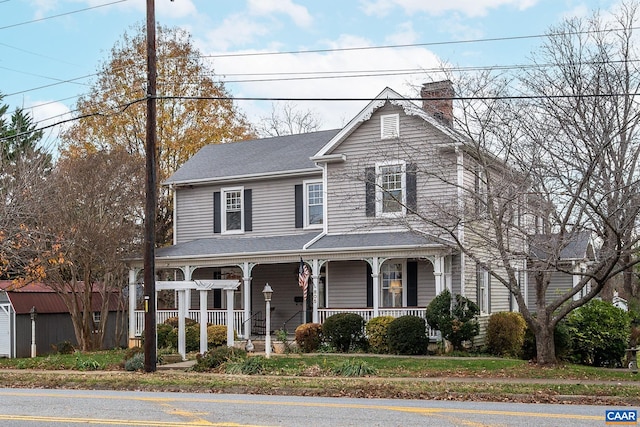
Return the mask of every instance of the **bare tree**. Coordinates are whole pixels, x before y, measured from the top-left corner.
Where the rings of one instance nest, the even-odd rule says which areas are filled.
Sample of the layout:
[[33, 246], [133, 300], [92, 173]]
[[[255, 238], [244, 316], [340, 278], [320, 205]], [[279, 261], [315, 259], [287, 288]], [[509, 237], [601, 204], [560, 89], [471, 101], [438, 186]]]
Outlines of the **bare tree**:
[[[456, 208], [433, 202], [430, 209], [418, 212], [423, 222], [444, 232], [463, 254], [508, 289], [536, 337], [538, 364], [555, 363], [554, 328], [561, 319], [596, 296], [609, 279], [633, 267], [639, 261], [632, 251], [637, 247], [640, 204], [640, 154], [638, 92], [640, 80], [632, 29], [637, 26], [636, 4], [623, 4], [614, 22], [607, 22], [597, 14], [586, 20], [568, 20], [550, 32], [547, 40], [536, 54], [534, 65], [515, 77], [506, 77], [488, 71], [457, 85], [459, 114], [455, 127], [469, 138], [461, 148], [466, 154], [464, 165], [451, 162], [442, 168], [460, 167], [477, 182], [475, 187], [463, 186], [462, 204]], [[598, 245], [592, 261], [579, 266], [567, 260], [567, 254], [576, 242], [591, 236]], [[549, 286], [555, 271], [576, 277], [572, 286], [559, 292]], [[523, 288], [523, 273], [529, 276], [536, 303], [530, 306]], [[428, 174], [455, 185], [445, 174], [434, 170], [423, 170]]]
[[[123, 259], [133, 254], [139, 246], [141, 233], [143, 196], [143, 160], [138, 156], [117, 150], [90, 153], [83, 157], [72, 156], [60, 159], [50, 178], [50, 200], [58, 203], [49, 203], [39, 218], [39, 228], [46, 231], [52, 238], [34, 241], [38, 255], [36, 267], [42, 274], [42, 279], [62, 298], [70, 313], [77, 341], [83, 350], [100, 348], [103, 342], [110, 309], [116, 298], [120, 298], [123, 285], [127, 283], [127, 271]], [[94, 321], [94, 312], [100, 312], [100, 322]]]
[[266, 117], [262, 117], [257, 128], [259, 134], [263, 137], [272, 137], [312, 132], [319, 130], [321, 126], [321, 123], [312, 110], [300, 110], [293, 103], [286, 102], [282, 104], [276, 103], [272, 104], [272, 109], [270, 115]]

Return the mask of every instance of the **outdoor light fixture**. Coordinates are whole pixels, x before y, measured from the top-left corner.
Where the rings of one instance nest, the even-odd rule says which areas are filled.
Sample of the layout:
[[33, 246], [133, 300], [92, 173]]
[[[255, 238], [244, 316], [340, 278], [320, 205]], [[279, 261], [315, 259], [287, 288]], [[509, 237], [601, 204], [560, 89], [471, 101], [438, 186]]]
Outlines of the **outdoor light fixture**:
[[264, 296], [266, 304], [266, 320], [265, 325], [266, 329], [265, 334], [265, 357], [270, 359], [271, 352], [271, 348], [270, 325], [271, 321], [270, 314], [270, 304], [273, 292], [273, 290], [267, 282], [264, 287], [262, 292]]
[[264, 287], [262, 292], [264, 296], [264, 298], [266, 302], [270, 302], [272, 297], [273, 291], [269, 284], [267, 282]]

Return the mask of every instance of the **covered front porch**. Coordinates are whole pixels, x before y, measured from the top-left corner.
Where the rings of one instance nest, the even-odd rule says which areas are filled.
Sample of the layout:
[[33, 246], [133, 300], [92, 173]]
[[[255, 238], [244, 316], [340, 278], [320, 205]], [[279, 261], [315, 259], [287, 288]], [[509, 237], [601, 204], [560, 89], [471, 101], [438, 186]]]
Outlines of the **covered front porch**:
[[[246, 245], [240, 253], [224, 253], [225, 239], [208, 239], [157, 250], [156, 268], [159, 279], [195, 281], [202, 280], [237, 280], [239, 284], [232, 297], [226, 298], [215, 289], [203, 300], [197, 293], [187, 290], [180, 295], [158, 295], [157, 323], [162, 323], [169, 318], [179, 316], [178, 300], [184, 299], [184, 315], [200, 323], [204, 317], [207, 324], [227, 325], [230, 320], [239, 338], [248, 339], [265, 333], [265, 301], [261, 291], [267, 282], [273, 289], [270, 330], [284, 329], [290, 334], [301, 324], [308, 322], [322, 323], [331, 315], [348, 312], [359, 314], [366, 321], [379, 316], [399, 317], [405, 315], [425, 316], [426, 305], [445, 288], [454, 292], [460, 288], [460, 258], [447, 245], [407, 232], [403, 233], [379, 233], [370, 235], [326, 236], [315, 240], [305, 236], [292, 236], [273, 238], [233, 239], [236, 246]], [[144, 332], [144, 313], [142, 301], [141, 269], [132, 264], [129, 285], [129, 342], [136, 342]], [[309, 274], [306, 296], [297, 280], [301, 258], [308, 268]], [[251, 252], [254, 247], [269, 247], [275, 238], [280, 247]], [[437, 338], [437, 331], [429, 331], [430, 337]]]

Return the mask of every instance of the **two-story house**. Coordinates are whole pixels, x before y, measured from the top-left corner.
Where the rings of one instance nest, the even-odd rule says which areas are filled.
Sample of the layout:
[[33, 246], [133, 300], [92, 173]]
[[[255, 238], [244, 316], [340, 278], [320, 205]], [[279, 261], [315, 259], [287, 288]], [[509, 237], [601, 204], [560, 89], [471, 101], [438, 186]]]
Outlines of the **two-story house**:
[[[478, 188], [477, 178], [463, 165], [474, 160], [465, 158], [465, 137], [452, 128], [451, 82], [435, 82], [422, 88], [423, 106], [418, 106], [387, 87], [342, 129], [205, 146], [164, 183], [174, 194], [174, 245], [156, 250], [156, 266], [159, 276], [180, 280], [232, 279], [241, 281], [233, 298], [225, 298], [221, 290], [213, 290], [204, 298], [186, 292], [187, 312], [196, 319], [205, 303], [209, 323], [224, 323], [232, 299], [235, 331], [243, 338], [253, 335], [264, 317], [265, 303], [262, 291], [267, 282], [273, 288], [271, 322], [272, 330], [283, 327], [291, 332], [305, 321], [322, 322], [330, 315], [341, 312], [359, 313], [366, 320], [382, 315], [398, 316], [408, 314], [423, 316], [428, 303], [445, 288], [479, 302], [483, 314], [511, 309], [513, 305], [505, 286], [493, 286], [487, 275], [478, 274], [477, 265], [466, 260], [449, 238], [423, 219], [436, 199], [443, 211], [459, 209], [462, 190]], [[142, 311], [135, 312], [135, 292], [142, 263], [133, 261], [130, 283], [131, 337], [142, 334]], [[301, 258], [308, 266], [310, 274], [306, 299], [298, 279]], [[159, 307], [159, 321], [177, 312]]]

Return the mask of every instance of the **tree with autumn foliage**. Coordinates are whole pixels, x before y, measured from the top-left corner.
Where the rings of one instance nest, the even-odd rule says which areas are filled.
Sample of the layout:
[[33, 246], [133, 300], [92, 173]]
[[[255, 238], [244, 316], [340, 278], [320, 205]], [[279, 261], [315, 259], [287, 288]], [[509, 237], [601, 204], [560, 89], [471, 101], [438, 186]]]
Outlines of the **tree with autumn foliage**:
[[[120, 147], [109, 151], [95, 151], [81, 157], [61, 157], [48, 180], [50, 186], [48, 200], [39, 216], [39, 231], [50, 238], [35, 239], [31, 246], [37, 255], [32, 262], [33, 279], [42, 280], [60, 296], [69, 311], [79, 347], [83, 350], [100, 349], [104, 340], [110, 304], [115, 300], [122, 301], [122, 288], [127, 282], [128, 272], [124, 259], [138, 253], [142, 236], [144, 189], [144, 161], [141, 156], [129, 154]], [[100, 322], [94, 322], [93, 312], [100, 312]]]
[[[159, 26], [157, 30], [157, 141], [158, 181], [162, 182], [202, 147], [208, 144], [238, 141], [255, 136], [252, 127], [234, 103], [232, 97], [222, 83], [216, 81], [212, 65], [193, 45], [190, 35], [183, 29]], [[132, 27], [132, 33], [126, 32], [113, 48], [108, 58], [100, 65], [97, 80], [86, 95], [78, 100], [76, 108], [80, 117], [62, 136], [68, 156], [75, 156], [102, 150], [121, 148], [132, 154], [143, 154], [145, 150], [146, 122], [146, 75], [146, 34], [144, 24]], [[158, 245], [171, 244], [172, 216], [171, 194], [160, 189], [156, 222]]]

